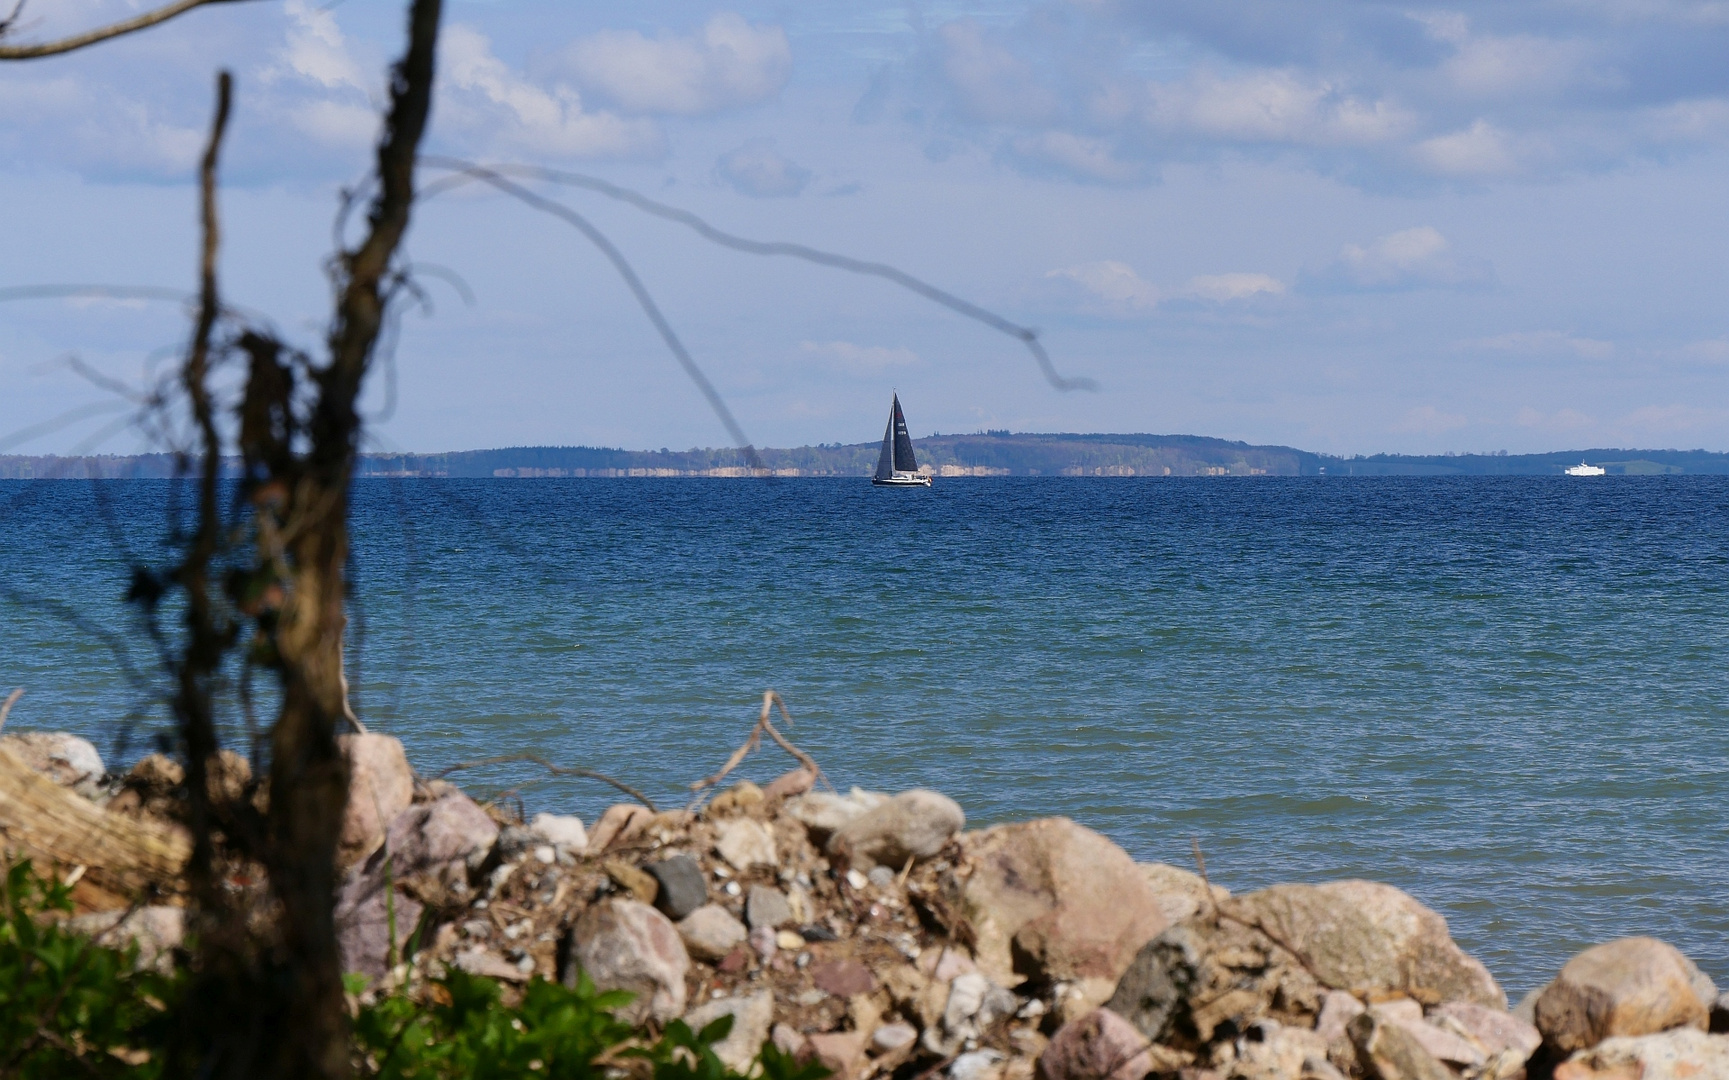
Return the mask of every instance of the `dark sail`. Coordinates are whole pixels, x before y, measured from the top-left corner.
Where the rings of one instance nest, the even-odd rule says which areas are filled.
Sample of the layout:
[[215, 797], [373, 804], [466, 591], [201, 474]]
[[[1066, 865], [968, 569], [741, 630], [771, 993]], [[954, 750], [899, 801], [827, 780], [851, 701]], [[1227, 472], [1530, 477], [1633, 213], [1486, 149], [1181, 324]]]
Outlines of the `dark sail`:
[[[893, 438], [893, 468], [894, 472], [917, 473], [917, 467], [912, 444], [904, 417], [896, 394], [893, 400], [890, 424]], [[882, 467], [879, 461], [879, 474]]]
[[889, 480], [894, 470], [896, 422], [900, 415], [897, 398], [891, 412], [883, 441], [875, 474], [876, 480]]

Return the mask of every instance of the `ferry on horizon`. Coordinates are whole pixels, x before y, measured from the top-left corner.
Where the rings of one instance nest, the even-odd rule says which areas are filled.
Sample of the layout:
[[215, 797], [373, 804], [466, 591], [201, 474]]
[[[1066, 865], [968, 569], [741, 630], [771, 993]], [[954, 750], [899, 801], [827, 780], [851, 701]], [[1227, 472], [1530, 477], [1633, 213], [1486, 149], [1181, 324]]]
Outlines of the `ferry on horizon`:
[[872, 480], [873, 486], [894, 487], [928, 487], [932, 484], [931, 476], [919, 473], [905, 419], [896, 392], [892, 398], [891, 410], [876, 470]]
[[1567, 476], [1601, 476], [1606, 474], [1606, 470], [1602, 467], [1581, 462], [1578, 466], [1567, 467], [1564, 471]]

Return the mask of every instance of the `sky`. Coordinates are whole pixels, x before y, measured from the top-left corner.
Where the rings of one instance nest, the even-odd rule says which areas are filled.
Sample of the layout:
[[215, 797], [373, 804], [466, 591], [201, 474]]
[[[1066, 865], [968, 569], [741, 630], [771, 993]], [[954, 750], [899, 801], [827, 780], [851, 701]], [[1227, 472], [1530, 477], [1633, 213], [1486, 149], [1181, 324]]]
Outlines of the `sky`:
[[[586, 216], [622, 253], [754, 442], [772, 446], [877, 440], [895, 388], [915, 436], [984, 430], [1191, 433], [1340, 453], [1544, 450], [1601, 446], [1729, 449], [1729, 223], [1729, 4], [1719, 0], [1500, 0], [1432, 5], [1352, 0], [1090, 0], [922, 3], [447, 0], [429, 153], [597, 175], [752, 239], [792, 241], [894, 266], [1040, 334], [1058, 370], [1097, 389], [1054, 389], [1018, 341], [887, 282], [712, 246], [689, 229], [580, 188], [529, 185]], [[364, 181], [390, 61], [402, 47], [404, 5], [383, 0], [254, 0], [197, 10], [146, 33], [58, 57], [0, 66], [0, 453], [132, 452], [161, 446], [132, 424], [116, 388], [159, 379], [188, 334], [184, 307], [169, 300], [85, 296], [7, 300], [6, 288], [66, 284], [192, 288], [196, 265], [195, 170], [219, 67], [235, 73], [236, 111], [222, 166], [222, 288], [228, 301], [316, 355], [330, 304], [325, 262], [338, 240], [341, 195]], [[421, 291], [367, 389], [371, 449], [423, 451], [543, 444], [683, 448], [726, 444], [727, 433], [602, 254], [572, 226], [472, 184], [441, 192], [417, 207], [406, 256]], [[143, 0], [30, 0], [12, 41], [44, 40], [137, 13]]]

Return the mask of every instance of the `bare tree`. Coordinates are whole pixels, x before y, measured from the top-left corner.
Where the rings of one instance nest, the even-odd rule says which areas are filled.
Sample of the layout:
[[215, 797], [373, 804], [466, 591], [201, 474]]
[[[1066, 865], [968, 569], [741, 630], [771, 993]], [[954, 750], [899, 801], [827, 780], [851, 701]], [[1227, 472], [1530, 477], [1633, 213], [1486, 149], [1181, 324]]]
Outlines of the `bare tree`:
[[[333, 908], [337, 848], [348, 792], [348, 770], [336, 737], [347, 716], [342, 658], [347, 584], [349, 493], [361, 439], [359, 400], [392, 301], [407, 280], [395, 263], [414, 207], [414, 166], [431, 110], [441, 0], [410, 0], [407, 49], [393, 71], [363, 237], [330, 263], [336, 304], [320, 362], [224, 309], [218, 288], [217, 167], [232, 105], [233, 80], [220, 73], [215, 115], [200, 172], [202, 242], [194, 330], [170, 392], [157, 395], [157, 404], [184, 403], [196, 443], [182, 457], [197, 482], [194, 519], [172, 567], [136, 571], [133, 592], [162, 643], [174, 686], [172, 705], [187, 763], [187, 793], [194, 844], [187, 878], [196, 907], [199, 949], [176, 1049], [176, 1070], [206, 1078], [337, 1077], [349, 1074], [350, 1054]], [[220, 747], [216, 700], [234, 653], [243, 646], [242, 664], [270, 671], [280, 687], [280, 706], [268, 733], [268, 785], [262, 813], [247, 799], [228, 799], [214, 774]], [[43, 46], [0, 46], [0, 59], [24, 59], [61, 53], [150, 27], [212, 0], [182, 0], [120, 24]], [[234, 899], [224, 882], [224, 868], [240, 860], [263, 865], [269, 890], [262, 905]], [[226, 405], [213, 386], [224, 364], [241, 367], [239, 401]], [[167, 634], [156, 620], [172, 595], [183, 598], [181, 633]], [[236, 492], [222, 484], [223, 460], [236, 449], [243, 472]]]

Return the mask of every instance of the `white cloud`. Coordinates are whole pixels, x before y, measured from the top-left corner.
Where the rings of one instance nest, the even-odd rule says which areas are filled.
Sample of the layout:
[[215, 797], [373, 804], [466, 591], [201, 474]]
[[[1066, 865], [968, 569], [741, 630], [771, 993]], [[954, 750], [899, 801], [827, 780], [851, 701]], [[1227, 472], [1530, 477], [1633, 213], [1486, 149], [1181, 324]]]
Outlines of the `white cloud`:
[[1433, 436], [1464, 427], [1469, 424], [1467, 417], [1459, 414], [1446, 413], [1431, 404], [1410, 409], [1391, 429], [1396, 432], [1424, 434]]
[[1393, 139], [1411, 127], [1414, 118], [1405, 110], [1384, 99], [1371, 101], [1349, 95], [1331, 81], [1306, 78], [1288, 70], [1262, 70], [1228, 78], [1202, 70], [1179, 82], [1147, 84], [1143, 118], [1154, 130], [1181, 131], [1227, 140], [1318, 145], [1373, 145]]
[[[284, 10], [289, 20], [285, 47], [278, 51], [277, 58], [290, 71], [327, 89], [351, 88], [366, 93], [371, 89], [357, 61], [353, 58], [332, 11], [312, 6], [307, 0], [287, 0]], [[271, 68], [262, 73], [267, 81], [279, 77], [282, 69]]]
[[1571, 354], [1588, 359], [1602, 359], [1613, 355], [1615, 348], [1613, 342], [1573, 336], [1560, 331], [1559, 330], [1514, 332], [1462, 342], [1465, 347], [1535, 355]]
[[721, 156], [716, 163], [716, 172], [740, 193], [759, 198], [796, 196], [804, 190], [812, 176], [810, 171], [795, 164], [775, 151], [772, 139], [755, 139]]
[[609, 98], [625, 112], [700, 115], [761, 102], [777, 95], [790, 76], [792, 59], [788, 39], [780, 26], [750, 24], [737, 13], [716, 14], [697, 36], [650, 39], [635, 31], [604, 31], [571, 44], [566, 55], [567, 66], [582, 85]]
[[181, 126], [166, 116], [171, 111], [110, 88], [62, 73], [34, 78], [35, 69], [0, 80], [0, 115], [9, 121], [0, 130], [0, 150], [9, 160], [68, 160], [101, 172], [118, 169], [178, 178], [189, 176], [201, 154], [206, 133], [199, 127]]
[[1053, 166], [1080, 177], [1105, 183], [1124, 183], [1141, 178], [1146, 171], [1140, 165], [1122, 161], [1116, 157], [1110, 144], [1103, 140], [1055, 130], [1015, 139], [1011, 145], [1015, 154], [1025, 160]]
[[1032, 66], [1001, 46], [986, 40], [982, 27], [968, 18], [944, 25], [938, 32], [943, 44], [942, 72], [959, 98], [964, 111], [973, 119], [994, 123], [1034, 124], [1054, 119], [1060, 105], [1054, 92], [1040, 83]]
[[1478, 119], [1468, 128], [1424, 140], [1415, 146], [1413, 154], [1419, 164], [1435, 173], [1462, 178], [1483, 178], [1513, 175], [1521, 171], [1522, 167], [1508, 134], [1486, 120]]
[[1150, 309], [1156, 307], [1163, 298], [1161, 291], [1155, 286], [1141, 278], [1131, 266], [1119, 261], [1108, 260], [1048, 271], [1046, 277], [1073, 280], [1089, 292], [1113, 305], [1135, 309]]
[[441, 130], [458, 132], [468, 140], [497, 148], [563, 157], [586, 158], [655, 157], [664, 151], [664, 139], [652, 121], [627, 119], [611, 113], [587, 111], [577, 90], [561, 84], [543, 88], [519, 76], [492, 53], [489, 39], [469, 26], [457, 24], [446, 27], [441, 38], [441, 90], [437, 121]]
[[1264, 273], [1227, 273], [1215, 275], [1202, 275], [1190, 278], [1183, 291], [1186, 296], [1217, 302], [1225, 302], [1248, 299], [1261, 294], [1278, 295], [1287, 291], [1284, 283]]
[[1311, 279], [1317, 286], [1369, 290], [1391, 290], [1427, 287], [1469, 287], [1486, 285], [1493, 281], [1493, 271], [1487, 262], [1479, 259], [1461, 260], [1452, 254], [1450, 244], [1438, 230], [1430, 226], [1419, 226], [1384, 235], [1367, 245], [1347, 244], [1342, 247], [1338, 259]]
[[801, 353], [822, 360], [836, 369], [857, 374], [876, 374], [891, 368], [908, 366], [920, 362], [917, 354], [907, 347], [863, 346], [844, 341], [815, 342], [806, 340], [800, 344]]

